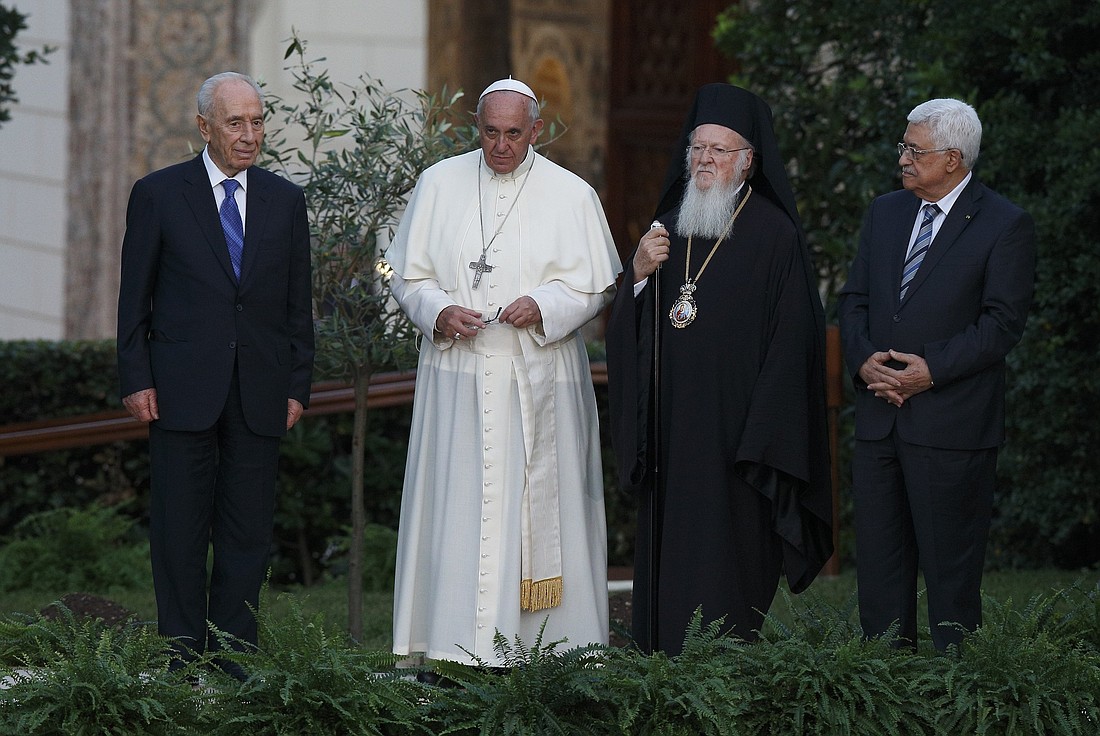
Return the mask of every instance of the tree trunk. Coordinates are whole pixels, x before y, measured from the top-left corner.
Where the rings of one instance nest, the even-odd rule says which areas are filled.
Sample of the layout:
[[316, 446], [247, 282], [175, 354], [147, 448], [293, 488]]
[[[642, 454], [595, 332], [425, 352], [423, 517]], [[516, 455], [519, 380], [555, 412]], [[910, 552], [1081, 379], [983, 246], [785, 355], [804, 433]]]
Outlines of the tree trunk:
[[369, 361], [359, 366], [355, 380], [355, 404], [352, 446], [352, 494], [351, 503], [352, 529], [348, 552], [349, 556], [348, 575], [348, 628], [350, 637], [357, 642], [362, 641], [363, 627], [363, 555], [365, 520], [364, 485], [365, 457], [365, 443], [367, 423], [367, 399], [372, 367]]

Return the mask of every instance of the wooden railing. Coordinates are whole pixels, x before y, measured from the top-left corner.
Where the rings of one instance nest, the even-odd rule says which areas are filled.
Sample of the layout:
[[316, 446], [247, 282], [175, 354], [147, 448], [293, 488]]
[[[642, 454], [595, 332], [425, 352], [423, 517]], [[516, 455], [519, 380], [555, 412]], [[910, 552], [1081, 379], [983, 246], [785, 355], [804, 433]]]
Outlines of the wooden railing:
[[[131, 418], [124, 409], [92, 414], [0, 426], [0, 456], [21, 455], [122, 441], [145, 439], [148, 435], [148, 426]], [[414, 389], [415, 371], [377, 374], [372, 378], [368, 391], [368, 408], [377, 408], [412, 403]], [[305, 417], [354, 411], [354, 388], [343, 383], [331, 382], [315, 384], [312, 389], [310, 403]], [[592, 366], [593, 383], [597, 385], [606, 385], [606, 364], [597, 363]]]
[[[148, 425], [135, 421], [123, 409], [89, 415], [0, 426], [0, 457], [38, 453], [47, 451], [146, 438], [148, 434]], [[833, 458], [837, 457], [838, 441], [837, 420], [843, 397], [843, 373], [838, 329], [831, 325], [827, 332], [827, 396], [830, 448]], [[399, 372], [373, 375], [368, 391], [368, 408], [400, 405], [412, 402], [416, 372]], [[354, 411], [354, 388], [343, 383], [323, 383], [314, 385], [306, 417]], [[839, 477], [837, 464], [834, 459], [832, 470], [834, 548], [838, 548], [838, 499]], [[592, 363], [592, 377], [594, 385], [607, 385], [606, 363]], [[838, 554], [834, 555], [826, 565], [824, 573], [830, 575], [839, 574]]]
[[[142, 439], [148, 437], [148, 426], [131, 418], [124, 409], [85, 415], [0, 426], [0, 456], [28, 454], [121, 441]], [[377, 374], [372, 379], [368, 391], [368, 407], [383, 407], [412, 402], [415, 372]], [[354, 388], [342, 383], [316, 383], [312, 389], [309, 409], [305, 417], [354, 411]]]

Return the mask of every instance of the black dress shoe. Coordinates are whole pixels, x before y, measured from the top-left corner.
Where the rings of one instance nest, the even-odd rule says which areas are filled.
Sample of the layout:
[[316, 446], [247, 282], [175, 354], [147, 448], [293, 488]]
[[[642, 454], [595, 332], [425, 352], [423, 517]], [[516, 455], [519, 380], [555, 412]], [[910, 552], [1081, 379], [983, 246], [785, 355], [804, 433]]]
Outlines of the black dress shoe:
[[246, 682], [249, 678], [248, 672], [238, 663], [222, 658], [215, 658], [212, 662], [212, 667], [218, 670], [241, 683]]
[[428, 670], [418, 671], [416, 677], [416, 681], [420, 683], [435, 687], [448, 688], [458, 688], [462, 687], [460, 684], [436, 672]]

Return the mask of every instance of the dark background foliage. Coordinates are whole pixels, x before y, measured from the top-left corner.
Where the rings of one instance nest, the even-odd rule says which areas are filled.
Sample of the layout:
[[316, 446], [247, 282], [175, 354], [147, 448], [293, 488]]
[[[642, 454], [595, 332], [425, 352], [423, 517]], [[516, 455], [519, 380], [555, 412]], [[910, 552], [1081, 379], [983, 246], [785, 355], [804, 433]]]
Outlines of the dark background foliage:
[[[276, 509], [275, 548], [272, 560], [274, 582], [310, 584], [326, 573], [341, 574], [346, 568], [346, 534], [350, 522], [351, 414], [312, 416], [308, 414], [281, 444], [279, 496]], [[20, 521], [39, 512], [101, 504], [114, 507], [144, 528], [147, 523], [148, 465], [146, 441], [134, 441], [0, 458], [0, 543], [9, 538]], [[0, 341], [0, 384], [10, 388], [0, 396], [0, 414], [17, 423], [122, 409], [118, 398], [114, 341]], [[371, 410], [368, 414], [367, 461], [364, 475], [366, 514], [368, 522], [394, 531], [397, 527], [412, 404]], [[612, 456], [605, 449], [609, 551], [611, 565], [630, 565], [633, 546], [633, 502], [616, 491]], [[606, 388], [597, 387], [604, 447], [609, 449]]]
[[822, 274], [829, 315], [835, 315], [835, 296], [855, 251], [862, 213], [873, 197], [899, 187], [894, 143], [901, 139], [911, 107], [933, 97], [956, 97], [974, 104], [984, 124], [983, 151], [975, 172], [987, 184], [1028, 210], [1036, 220], [1039, 252], [1035, 301], [1022, 343], [1009, 355], [1008, 438], [1001, 455], [999, 492], [989, 555], [991, 564], [1080, 566], [1100, 561], [1100, 454], [1093, 450], [1100, 441], [1100, 393], [1094, 365], [1100, 344], [1100, 249], [1095, 235], [1100, 218], [1100, 155], [1096, 148], [1100, 119], [1100, 55], [1095, 40], [1100, 29], [1100, 4], [1083, 0], [1009, 0], [999, 3], [958, 3], [947, 0], [906, 0], [894, 3], [850, 3], [815, 0], [764, 0], [732, 7], [721, 16], [714, 35], [720, 48], [741, 62], [737, 82], [769, 100], [807, 232]]
[[[742, 62], [737, 81], [770, 101], [806, 228], [819, 264], [830, 315], [856, 245], [862, 212], [873, 197], [898, 187], [895, 143], [904, 131], [906, 114], [918, 101], [952, 95], [975, 104], [986, 130], [977, 173], [986, 183], [1028, 209], [1036, 220], [1040, 242], [1036, 300], [1023, 341], [1009, 356], [1009, 438], [1001, 454], [999, 495], [989, 558], [992, 565], [1077, 567], [1100, 562], [1100, 452], [1100, 387], [1093, 367], [1100, 345], [1100, 251], [1095, 234], [1100, 223], [1100, 105], [1100, 55], [1094, 42], [1100, 27], [1100, 4], [1078, 0], [1053, 0], [1042, 5], [1013, 0], [992, 7], [924, 0], [889, 3], [844, 3], [815, 0], [763, 0], [747, 8], [735, 5], [719, 19], [714, 36], [719, 47]], [[339, 564], [348, 513], [350, 417], [309, 417], [283, 443], [275, 573], [279, 581], [309, 582]], [[134, 442], [0, 459], [0, 537], [31, 513], [97, 501], [113, 505], [129, 501], [126, 512], [143, 520], [148, 480], [144, 443]], [[105, 341], [49, 342], [0, 342], [0, 406], [7, 421], [21, 422], [118, 408], [113, 344]], [[392, 529], [396, 526], [410, 406], [371, 411], [366, 479], [368, 520]], [[605, 454], [611, 563], [630, 564], [633, 538], [631, 500], [616, 492], [612, 459]], [[848, 431], [842, 414], [840, 463], [842, 484], [847, 484]], [[850, 526], [848, 493], [842, 494], [842, 532]], [[597, 388], [597, 404], [606, 412], [606, 392]], [[842, 533], [843, 554], [853, 552]]]
[[46, 48], [22, 52], [15, 44], [15, 39], [19, 32], [25, 29], [27, 15], [20, 12], [15, 8], [0, 3], [0, 125], [10, 120], [10, 105], [18, 101], [12, 81], [15, 74], [16, 67], [21, 64], [32, 64], [45, 61], [45, 56], [53, 50]]

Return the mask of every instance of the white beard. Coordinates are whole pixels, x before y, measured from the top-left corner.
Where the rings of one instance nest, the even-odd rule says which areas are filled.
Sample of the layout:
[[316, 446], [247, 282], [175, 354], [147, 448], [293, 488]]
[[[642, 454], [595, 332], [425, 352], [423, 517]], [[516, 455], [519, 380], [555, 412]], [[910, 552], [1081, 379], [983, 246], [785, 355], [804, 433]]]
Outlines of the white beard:
[[[677, 234], [683, 237], [717, 238], [725, 232], [738, 202], [738, 189], [742, 179], [737, 178], [727, 184], [716, 180], [707, 190], [699, 189], [693, 176], [687, 183], [680, 206], [676, 229]], [[744, 151], [736, 164], [739, 172], [743, 165]]]

